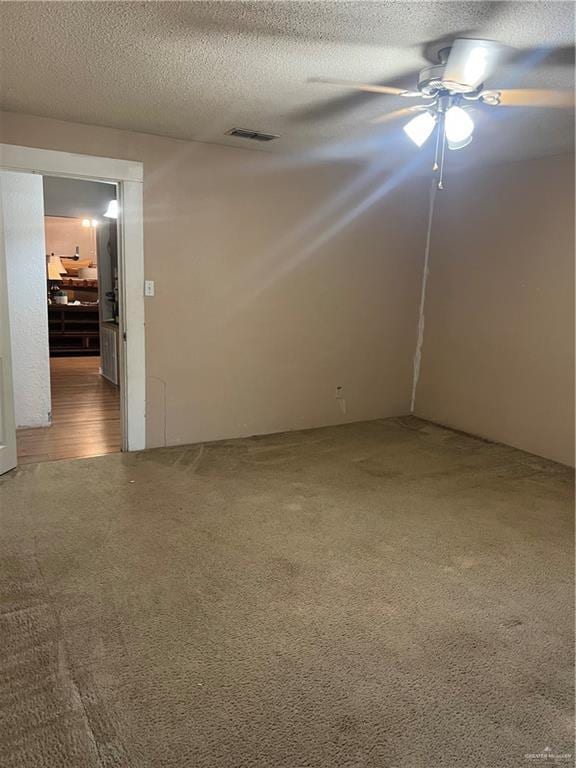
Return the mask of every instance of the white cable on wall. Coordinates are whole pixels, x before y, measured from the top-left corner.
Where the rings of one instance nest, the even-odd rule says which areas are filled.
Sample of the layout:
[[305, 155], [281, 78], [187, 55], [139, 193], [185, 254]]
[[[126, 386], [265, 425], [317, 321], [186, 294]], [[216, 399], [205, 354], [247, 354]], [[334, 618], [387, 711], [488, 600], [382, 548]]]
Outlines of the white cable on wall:
[[416, 346], [413, 365], [413, 378], [410, 411], [413, 414], [415, 407], [416, 393], [420, 372], [422, 350], [424, 335], [425, 317], [424, 312], [427, 286], [429, 271], [429, 261], [433, 218], [437, 187], [437, 180], [434, 174], [430, 190], [427, 228], [426, 237], [420, 302]]

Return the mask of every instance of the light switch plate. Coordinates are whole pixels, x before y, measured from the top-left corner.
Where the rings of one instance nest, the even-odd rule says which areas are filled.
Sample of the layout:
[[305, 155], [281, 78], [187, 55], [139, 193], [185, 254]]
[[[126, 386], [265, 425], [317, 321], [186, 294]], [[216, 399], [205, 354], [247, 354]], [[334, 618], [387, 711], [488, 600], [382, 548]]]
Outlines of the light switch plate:
[[145, 280], [144, 289], [144, 295], [147, 296], [151, 297], [155, 295], [155, 284], [153, 280]]

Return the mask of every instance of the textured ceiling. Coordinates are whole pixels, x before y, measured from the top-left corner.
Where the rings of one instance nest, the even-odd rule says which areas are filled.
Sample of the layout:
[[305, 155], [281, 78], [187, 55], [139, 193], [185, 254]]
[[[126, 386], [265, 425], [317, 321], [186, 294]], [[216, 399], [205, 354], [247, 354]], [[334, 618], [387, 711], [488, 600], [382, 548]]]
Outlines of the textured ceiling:
[[[234, 145], [271, 152], [301, 150], [348, 155], [377, 151], [390, 158], [390, 165], [413, 151], [396, 122], [375, 128], [369, 124], [370, 118], [406, 104], [401, 98], [353, 93], [308, 81], [311, 77], [330, 77], [371, 82], [405, 82], [413, 86], [416, 71], [426, 64], [426, 45], [432, 41], [459, 35], [492, 38], [525, 51], [513, 65], [503, 66], [489, 84], [573, 88], [574, 10], [573, 3], [549, 2], [261, 2], [26, 2], [0, 2], [0, 103], [5, 110], [196, 140]], [[568, 110], [496, 110], [488, 114], [486, 108], [479, 117], [475, 150], [468, 156], [477, 159], [515, 159], [564, 151], [573, 145], [573, 117]], [[223, 135], [235, 125], [281, 135], [279, 140], [264, 146]], [[554, 50], [549, 57], [527, 54], [528, 49], [544, 46]]]

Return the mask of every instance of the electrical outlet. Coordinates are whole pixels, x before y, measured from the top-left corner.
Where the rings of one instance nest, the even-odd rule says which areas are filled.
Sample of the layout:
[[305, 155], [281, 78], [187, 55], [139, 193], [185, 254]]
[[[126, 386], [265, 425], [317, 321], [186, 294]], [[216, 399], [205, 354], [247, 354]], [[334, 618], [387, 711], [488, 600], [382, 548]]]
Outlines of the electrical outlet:
[[155, 284], [153, 280], [145, 280], [144, 287], [144, 295], [149, 297], [153, 297], [155, 294]]
[[346, 402], [344, 392], [344, 387], [340, 385], [337, 385], [336, 388], [335, 398], [338, 404], [343, 415], [347, 414], [346, 413]]

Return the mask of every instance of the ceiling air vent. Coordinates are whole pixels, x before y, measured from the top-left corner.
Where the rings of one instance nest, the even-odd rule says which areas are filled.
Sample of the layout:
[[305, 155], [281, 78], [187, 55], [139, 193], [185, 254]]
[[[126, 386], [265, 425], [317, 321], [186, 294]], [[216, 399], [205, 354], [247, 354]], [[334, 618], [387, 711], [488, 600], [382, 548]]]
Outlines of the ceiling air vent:
[[225, 135], [228, 135], [261, 142], [267, 142], [279, 138], [277, 135], [269, 134], [247, 129], [235, 128], [227, 131]]

